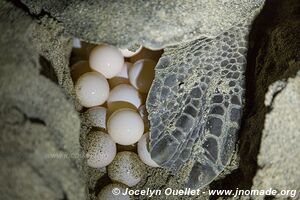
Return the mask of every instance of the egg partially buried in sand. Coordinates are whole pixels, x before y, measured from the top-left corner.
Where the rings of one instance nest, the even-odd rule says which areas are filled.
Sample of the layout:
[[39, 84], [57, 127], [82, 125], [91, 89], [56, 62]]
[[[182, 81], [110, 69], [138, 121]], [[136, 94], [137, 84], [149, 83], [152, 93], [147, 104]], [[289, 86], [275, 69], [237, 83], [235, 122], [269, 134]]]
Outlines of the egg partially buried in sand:
[[89, 108], [84, 114], [85, 119], [86, 119], [91, 126], [99, 128], [106, 129], [106, 119], [107, 109], [105, 107], [97, 106], [95, 107]]
[[114, 181], [122, 183], [130, 187], [137, 185], [141, 180], [145, 174], [146, 170], [145, 166], [139, 158], [136, 153], [131, 152], [127, 151], [123, 151], [118, 153], [112, 163], [108, 166], [107, 170], [108, 172], [108, 176]]
[[103, 132], [99, 131], [93, 131], [88, 134], [87, 139], [87, 151], [86, 155], [87, 159], [87, 165], [93, 168], [100, 168], [104, 167], [108, 165], [112, 162], [116, 155], [117, 150], [115, 142], [113, 141], [109, 135]]
[[112, 183], [108, 185], [107, 185], [103, 188], [102, 189], [99, 193], [97, 197], [98, 200], [132, 200], [132, 198], [127, 194], [124, 195], [124, 194], [126, 190], [127, 186], [119, 183]]

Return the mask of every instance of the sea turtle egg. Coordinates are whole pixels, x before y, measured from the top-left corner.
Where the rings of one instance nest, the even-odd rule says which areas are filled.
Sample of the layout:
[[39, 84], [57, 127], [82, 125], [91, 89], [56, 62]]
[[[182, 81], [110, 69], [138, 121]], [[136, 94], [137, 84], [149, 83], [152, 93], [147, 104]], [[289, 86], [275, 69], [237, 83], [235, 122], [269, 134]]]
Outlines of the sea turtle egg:
[[127, 62], [125, 62], [123, 66], [122, 71], [112, 78], [108, 80], [110, 85], [112, 88], [120, 84], [129, 84], [128, 69], [134, 64]]
[[108, 132], [114, 141], [119, 144], [124, 145], [131, 145], [135, 143], [140, 139], [143, 134], [144, 130], [144, 125], [143, 121], [141, 117], [138, 113], [131, 109], [121, 109], [116, 111], [110, 116], [108, 120], [107, 127]]
[[[124, 195], [123, 192], [124, 194], [126, 190], [126, 186], [122, 184], [118, 183], [112, 183], [108, 185], [107, 185], [103, 188], [102, 189], [99, 193], [97, 197], [98, 200], [130, 200], [132, 199], [128, 194]], [[119, 194], [115, 193], [118, 192], [119, 192]]]
[[137, 149], [139, 157], [143, 162], [149, 166], [154, 167], [159, 167], [159, 165], [154, 161], [152, 159], [148, 149], [149, 137], [149, 133], [145, 133], [138, 142]]
[[96, 106], [98, 107], [93, 107], [88, 109], [84, 114], [84, 115], [88, 121], [91, 125], [91, 126], [99, 128], [106, 129], [106, 117], [107, 109], [104, 107]]
[[93, 168], [100, 168], [104, 167], [108, 165], [112, 162], [116, 155], [116, 145], [109, 135], [103, 132], [99, 131], [91, 131], [87, 137], [87, 151], [86, 155], [87, 159], [87, 165]]
[[153, 60], [147, 59], [143, 59], [134, 63], [133, 67], [130, 68], [129, 73], [129, 80], [132, 85], [138, 90], [143, 93], [148, 93], [149, 90], [151, 86], [152, 82], [154, 78], [155, 73], [154, 69], [156, 64]]
[[81, 104], [82, 105], [86, 107], [91, 107], [100, 105], [104, 103], [107, 99], [109, 95], [109, 85], [107, 81], [104, 76], [97, 72], [87, 72], [80, 77], [76, 83], [75, 87], [76, 95], [78, 99]]
[[146, 169], [144, 164], [139, 158], [137, 154], [132, 152], [127, 151], [123, 151], [118, 153], [112, 163], [108, 166], [107, 170], [108, 172], [108, 176], [114, 181], [122, 183], [130, 187], [137, 185], [141, 180], [145, 174]]
[[112, 46], [106, 45], [97, 45], [91, 52], [89, 58], [89, 62], [92, 69], [99, 72], [105, 76], [107, 78], [111, 78], [120, 73], [123, 67], [124, 62], [124, 58], [122, 54], [119, 50], [118, 48]]
[[120, 84], [112, 89], [107, 100], [108, 109], [111, 111], [114, 111], [120, 108], [126, 107], [127, 108], [133, 108], [138, 109], [139, 107], [142, 103], [142, 98], [136, 89], [130, 85], [126, 84]]

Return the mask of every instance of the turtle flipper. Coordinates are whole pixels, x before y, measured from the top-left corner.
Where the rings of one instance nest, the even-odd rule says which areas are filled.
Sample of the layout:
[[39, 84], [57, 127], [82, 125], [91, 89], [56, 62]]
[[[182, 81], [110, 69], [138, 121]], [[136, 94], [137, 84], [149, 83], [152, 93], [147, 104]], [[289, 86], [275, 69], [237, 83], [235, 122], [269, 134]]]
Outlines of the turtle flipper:
[[174, 172], [185, 171], [187, 187], [198, 188], [207, 185], [219, 175], [230, 160], [235, 147], [236, 140], [241, 121], [245, 86], [245, 79], [246, 57], [248, 45], [248, 35], [253, 16], [248, 20], [233, 27], [215, 38], [203, 38], [182, 45], [166, 48], [164, 53], [156, 67], [155, 79], [151, 88], [147, 103], [151, 125], [150, 150], [152, 158], [161, 166]]

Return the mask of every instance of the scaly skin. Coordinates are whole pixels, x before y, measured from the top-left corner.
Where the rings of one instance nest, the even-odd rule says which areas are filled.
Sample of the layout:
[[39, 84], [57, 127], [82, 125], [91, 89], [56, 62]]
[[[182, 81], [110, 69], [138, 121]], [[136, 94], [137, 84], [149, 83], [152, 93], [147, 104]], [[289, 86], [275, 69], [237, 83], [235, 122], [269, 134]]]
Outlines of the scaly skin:
[[152, 158], [161, 166], [175, 173], [184, 170], [186, 186], [194, 188], [201, 188], [213, 181], [224, 169], [230, 160], [234, 150], [241, 119], [244, 99], [246, 58], [248, 45], [248, 34], [255, 15], [253, 14], [245, 21], [235, 26], [214, 38], [199, 39], [192, 42], [165, 49], [164, 53], [156, 67], [155, 79], [151, 88], [147, 103], [151, 125], [150, 150]]

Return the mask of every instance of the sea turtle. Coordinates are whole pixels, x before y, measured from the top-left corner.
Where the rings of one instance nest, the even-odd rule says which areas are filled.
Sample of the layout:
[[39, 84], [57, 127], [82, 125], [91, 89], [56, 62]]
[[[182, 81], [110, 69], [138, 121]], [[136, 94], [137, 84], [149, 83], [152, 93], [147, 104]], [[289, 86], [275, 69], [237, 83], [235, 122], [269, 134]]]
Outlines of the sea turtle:
[[44, 14], [51, 16], [63, 24], [67, 32], [81, 39], [98, 43], [104, 42], [126, 48], [135, 43], [154, 49], [164, 48], [164, 53], [156, 67], [155, 79], [150, 91], [147, 104], [151, 126], [150, 149], [152, 158], [161, 166], [174, 172], [184, 171], [187, 186], [197, 188], [207, 185], [217, 177], [224, 168], [230, 159], [234, 149], [241, 120], [245, 87], [245, 81], [244, 77], [248, 44], [247, 36], [252, 22], [264, 3], [264, 0], [217, 0], [183, 1], [179, 0], [169, 1], [150, 0], [146, 2], [142, 0], [132, 1], [100, 1], [96, 3], [90, 0], [84, 1], [73, 0], [69, 1], [44, 1], [39, 3], [26, 0], [21, 0], [33, 14], [40, 16]]

